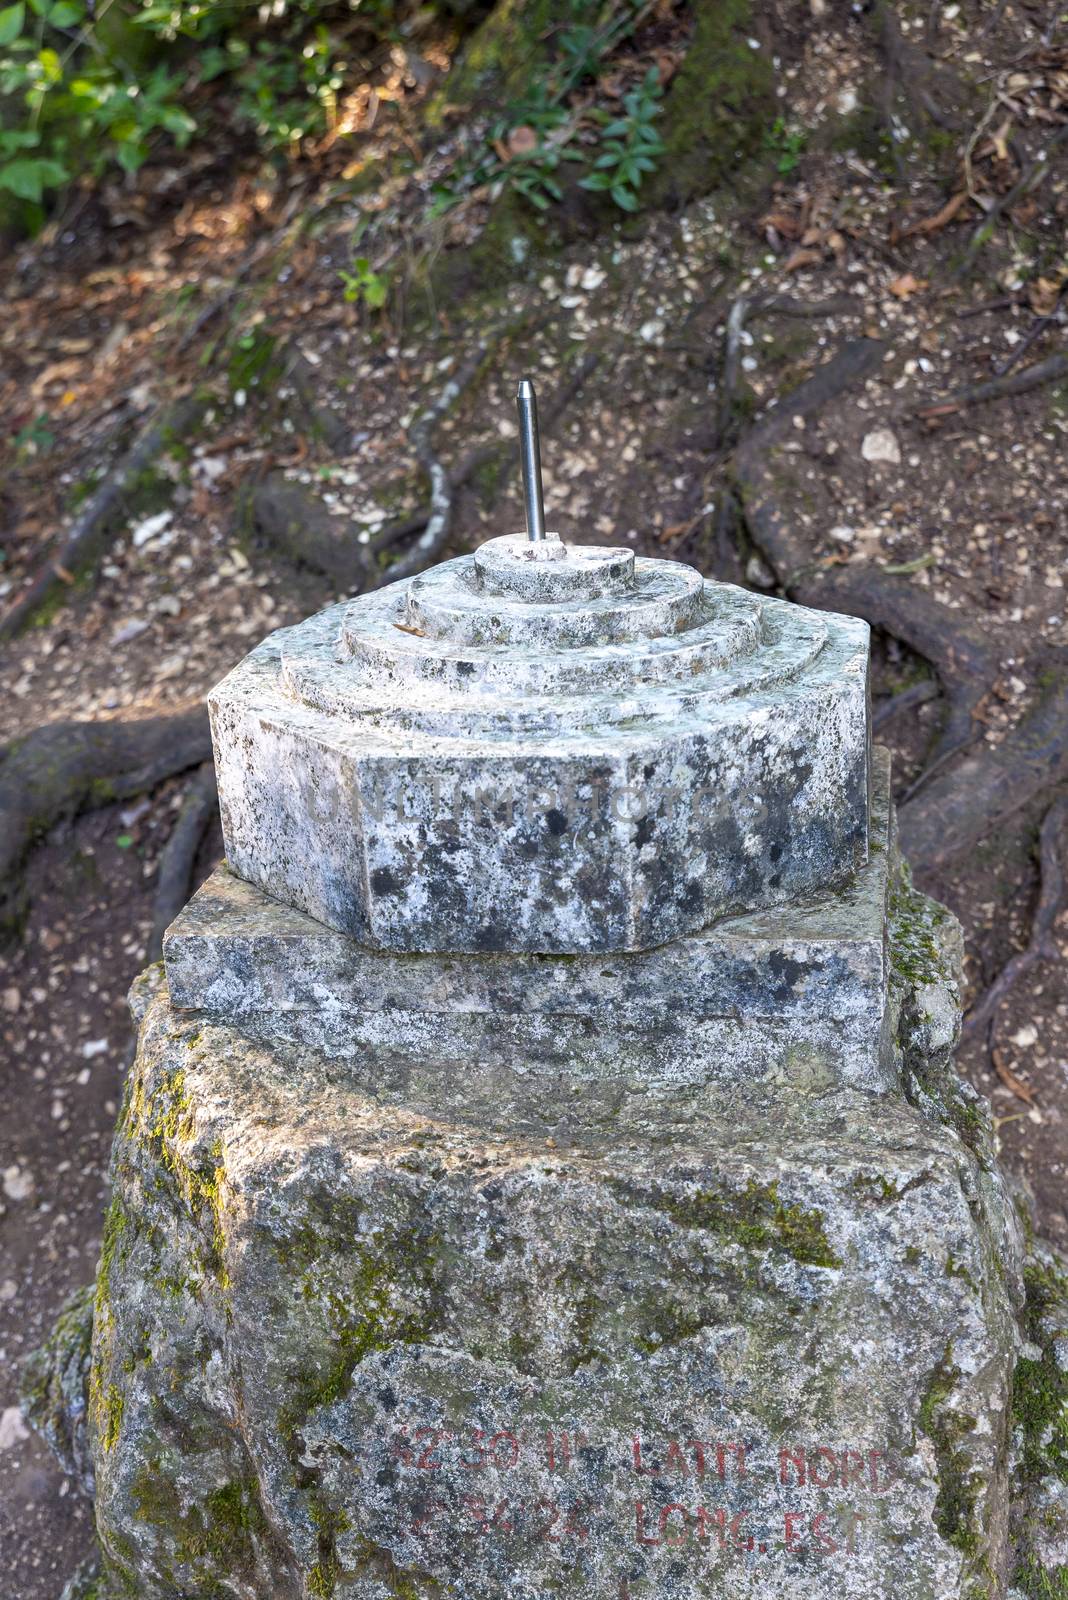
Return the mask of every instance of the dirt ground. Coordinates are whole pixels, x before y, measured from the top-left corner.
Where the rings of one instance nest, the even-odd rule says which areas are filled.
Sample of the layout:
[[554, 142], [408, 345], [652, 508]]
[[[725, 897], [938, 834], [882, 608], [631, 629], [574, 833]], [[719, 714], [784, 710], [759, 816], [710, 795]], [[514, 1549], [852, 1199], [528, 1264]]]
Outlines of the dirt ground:
[[[12, 257], [2, 288], [0, 395], [9, 432], [0, 507], [7, 529], [0, 588], [10, 601], [154, 405], [197, 383], [212, 400], [198, 431], [167, 455], [87, 583], [63, 583], [64, 605], [3, 649], [5, 738], [60, 720], [144, 715], [194, 704], [264, 634], [337, 597], [338, 584], [282, 552], [249, 517], [249, 493], [283, 470], [358, 553], [426, 496], [409, 430], [481, 337], [487, 358], [434, 437], [447, 465], [482, 445], [489, 465], [458, 491], [449, 553], [519, 525], [511, 393], [517, 374], [532, 370], [547, 398], [558, 394], [584, 354], [589, 368], [543, 445], [549, 520], [565, 535], [690, 560], [709, 574], [768, 588], [775, 580], [741, 528], [721, 516], [727, 467], [718, 417], [730, 310], [765, 293], [789, 296], [792, 310], [751, 316], [740, 342], [739, 415], [752, 419], [852, 337], [884, 339], [887, 355], [874, 376], [797, 433], [794, 449], [813, 490], [790, 508], [818, 569], [891, 566], [952, 611], [976, 617], [999, 644], [999, 672], [981, 706], [979, 741], [993, 747], [1042, 692], [1036, 673], [1017, 664], [1041, 642], [1055, 663], [1068, 645], [1068, 384], [1050, 384], [928, 418], [918, 412], [969, 385], [1038, 363], [1065, 347], [1060, 255], [1068, 217], [1068, 172], [1057, 168], [1034, 206], [1010, 213], [989, 267], [954, 278], [954, 267], [983, 214], [966, 196], [946, 218], [960, 174], [920, 160], [894, 183], [864, 153], [814, 141], [789, 168], [642, 224], [575, 241], [497, 295], [491, 312], [411, 298], [407, 316], [375, 318], [345, 302], [339, 283], [359, 204], [323, 198], [326, 172], [302, 175], [300, 188], [248, 166], [205, 163], [174, 202], [163, 179], [147, 198], [109, 191]], [[17, 1414], [18, 1363], [44, 1339], [66, 1294], [91, 1280], [99, 1244], [112, 1128], [133, 1043], [124, 994], [146, 959], [159, 860], [190, 778], [180, 773], [152, 792], [63, 821], [30, 854], [25, 916], [0, 971], [0, 1547], [0, 1600], [54, 1600], [91, 1543], [88, 1507]], [[1016, 985], [995, 1021], [998, 1072], [985, 1037], [961, 1051], [961, 1070], [993, 1101], [1005, 1162], [1031, 1186], [1042, 1232], [1068, 1249], [1068, 911], [1053, 926], [1061, 961], [1042, 960]], [[1048, 792], [950, 866], [917, 874], [964, 922], [972, 999], [1027, 942], [1038, 892], [1036, 841]], [[846, 19], [813, 34], [796, 52], [788, 86], [798, 115], [816, 122], [878, 67], [869, 39]], [[1019, 101], [1048, 107], [1035, 14], [1009, 5], [986, 33], [957, 6], [944, 10], [942, 46], [980, 50], [994, 82], [1024, 56]], [[893, 749], [899, 802], [923, 774], [943, 710], [933, 693], [880, 723], [877, 736]], [[929, 669], [893, 638], [876, 637], [875, 715]], [[972, 148], [994, 192], [1006, 192], [1049, 128], [1040, 121], [1017, 150]], [[194, 882], [222, 855], [217, 827], [201, 845]], [[302, 383], [277, 364], [281, 351], [300, 354]], [[314, 407], [330, 408], [332, 449]], [[400, 196], [396, 227], [411, 225]]]

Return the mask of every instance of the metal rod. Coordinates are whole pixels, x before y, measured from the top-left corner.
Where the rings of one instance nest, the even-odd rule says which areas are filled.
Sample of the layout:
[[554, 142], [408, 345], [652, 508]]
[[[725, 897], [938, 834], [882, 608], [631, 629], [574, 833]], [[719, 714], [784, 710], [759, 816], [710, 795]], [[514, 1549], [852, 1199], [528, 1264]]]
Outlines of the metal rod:
[[517, 392], [521, 465], [527, 532], [530, 542], [545, 540], [545, 523], [536, 392], [532, 380], [525, 378], [520, 381]]

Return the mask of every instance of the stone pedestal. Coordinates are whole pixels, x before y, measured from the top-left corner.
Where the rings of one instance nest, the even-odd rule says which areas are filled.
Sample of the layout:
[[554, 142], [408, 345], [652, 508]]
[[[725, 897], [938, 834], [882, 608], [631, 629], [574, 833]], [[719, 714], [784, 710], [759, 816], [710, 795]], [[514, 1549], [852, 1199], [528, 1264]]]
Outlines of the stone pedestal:
[[[610, 551], [504, 541], [268, 639], [211, 697], [228, 867], [217, 872], [167, 933], [164, 966], [141, 983], [142, 1034], [114, 1146], [114, 1183], [93, 1317], [88, 1419], [51, 1426], [76, 1466], [90, 1458], [107, 1586], [139, 1600], [550, 1600], [1002, 1600], [1012, 1577], [1041, 1600], [1057, 1540], [1058, 1405], [1068, 1396], [1051, 1322], [1062, 1291], [1047, 1274], [1025, 1321], [1019, 1220], [993, 1159], [986, 1112], [949, 1065], [959, 1022], [959, 928], [911, 888], [896, 856], [887, 758], [869, 747], [866, 627], [704, 581], [690, 569]], [[73, 1338], [63, 1335], [40, 1393], [68, 1395]]]
[[375, 1091], [360, 1063], [301, 1044], [275, 1045], [172, 1004], [163, 988], [150, 1001], [115, 1152], [115, 1193], [100, 1276], [91, 1402], [99, 1530], [117, 1592], [167, 1600], [183, 1595], [385, 1597], [661, 1598], [894, 1596], [900, 1600], [998, 1593], [1009, 1564], [1010, 1399], [1021, 1291], [1016, 1217], [991, 1158], [981, 1108], [946, 1067], [956, 1019], [954, 923], [904, 888], [891, 934], [893, 1047], [906, 1091], [876, 1097], [839, 1084], [723, 1083], [713, 1056], [689, 1080], [575, 1114], [550, 1095], [514, 1110], [519, 1061], [469, 1098], [461, 1075]]

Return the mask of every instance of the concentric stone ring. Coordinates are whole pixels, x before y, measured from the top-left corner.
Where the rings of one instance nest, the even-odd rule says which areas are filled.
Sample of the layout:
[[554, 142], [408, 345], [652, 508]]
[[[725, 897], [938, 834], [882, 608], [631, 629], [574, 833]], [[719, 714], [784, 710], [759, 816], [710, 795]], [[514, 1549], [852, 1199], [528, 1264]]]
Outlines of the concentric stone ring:
[[511, 950], [553, 952], [649, 948], [724, 915], [829, 887], [866, 859], [868, 830], [868, 628], [854, 619], [810, 611], [715, 582], [676, 562], [635, 558], [630, 550], [569, 545], [553, 536], [536, 544], [505, 536], [421, 576], [333, 608], [267, 640], [212, 693], [211, 704], [228, 860], [237, 873], [372, 946], [414, 951]]

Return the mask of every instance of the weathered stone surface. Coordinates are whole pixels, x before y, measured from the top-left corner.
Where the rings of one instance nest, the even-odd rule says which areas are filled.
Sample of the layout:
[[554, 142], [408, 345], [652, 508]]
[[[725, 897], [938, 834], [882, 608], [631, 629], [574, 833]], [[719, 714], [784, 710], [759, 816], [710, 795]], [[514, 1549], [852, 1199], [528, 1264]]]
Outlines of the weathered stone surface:
[[419, 1597], [745, 1600], [936, 1600], [1002, 1593], [1010, 1562], [1007, 1498], [1020, 1253], [1015, 1212], [991, 1157], [985, 1114], [946, 1068], [956, 1014], [945, 916], [902, 886], [891, 948], [906, 1098], [821, 1086], [807, 1093], [704, 1082], [622, 1096], [578, 1124], [552, 1095], [528, 1103], [522, 1120], [454, 1077], [424, 1087], [416, 1110], [405, 1093], [360, 1081], [353, 1065], [174, 1011], [163, 989], [149, 1005], [114, 1152], [115, 1192], [99, 1279], [91, 1402], [100, 1536], [116, 1591], [161, 1600], [185, 1595]]
[[555, 1080], [566, 1074], [565, 1096], [597, 1086], [615, 1096], [625, 1083], [679, 1086], [704, 1079], [848, 1084], [880, 1091], [897, 1083], [897, 1066], [887, 1031], [886, 927], [890, 836], [889, 759], [880, 749], [874, 762], [870, 860], [849, 885], [803, 903], [727, 919], [651, 951], [582, 956], [478, 955], [405, 955], [370, 949], [281, 903], [223, 869], [215, 873], [169, 930], [164, 951], [173, 1004], [239, 1024], [262, 1038], [308, 1045], [340, 1059], [355, 1058], [368, 1083], [404, 1080], [410, 1099], [422, 1081], [460, 1072], [469, 1093], [473, 1076], [486, 1077], [504, 1095], [557, 1093]]
[[649, 948], [697, 929], [724, 912], [773, 905], [845, 881], [866, 856], [868, 815], [868, 628], [862, 621], [803, 609], [702, 578], [689, 566], [550, 541], [532, 558], [524, 541], [499, 538], [474, 554], [320, 614], [263, 642], [210, 696], [227, 858], [236, 874], [369, 946], [406, 951], [600, 952]]

